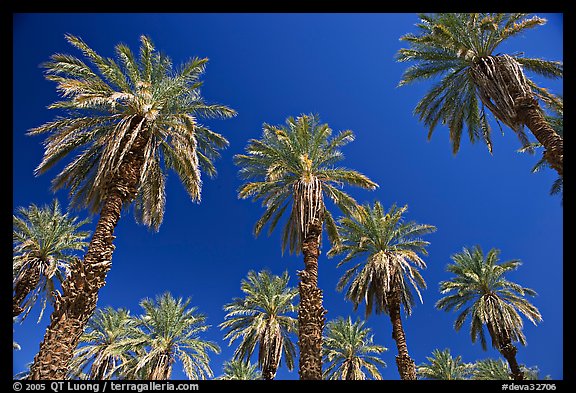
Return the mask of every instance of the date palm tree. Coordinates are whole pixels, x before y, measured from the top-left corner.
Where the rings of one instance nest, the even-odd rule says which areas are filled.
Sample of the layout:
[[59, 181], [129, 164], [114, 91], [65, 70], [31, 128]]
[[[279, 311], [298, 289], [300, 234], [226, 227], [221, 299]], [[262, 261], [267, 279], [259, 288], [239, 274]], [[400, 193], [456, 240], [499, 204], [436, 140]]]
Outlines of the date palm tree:
[[75, 258], [75, 254], [84, 250], [88, 243], [84, 241], [89, 235], [89, 231], [79, 230], [82, 226], [90, 222], [90, 219], [81, 220], [62, 212], [58, 200], [54, 199], [51, 204], [40, 207], [33, 204], [27, 208], [19, 207], [13, 218], [13, 317], [18, 317], [20, 321], [24, 320], [37, 301], [41, 301], [42, 305], [38, 320], [42, 317], [47, 301], [54, 306], [55, 299], [53, 293], [57, 287], [57, 282], [62, 282], [69, 271], [69, 267]]
[[88, 322], [85, 330], [79, 341], [79, 346], [75, 351], [69, 368], [79, 375], [84, 369], [89, 367], [88, 377], [92, 380], [105, 380], [120, 375], [130, 357], [125, 348], [120, 348], [118, 343], [130, 338], [135, 326], [135, 320], [130, 315], [129, 311], [124, 309], [115, 310], [111, 306], [104, 309], [97, 309]]
[[544, 157], [559, 176], [563, 178], [563, 140], [547, 122], [538, 100], [552, 106], [558, 105], [558, 99], [545, 89], [540, 87], [525, 75], [524, 70], [546, 77], [557, 78], [563, 75], [563, 62], [524, 57], [519, 54], [510, 54], [497, 53], [497, 49], [509, 39], [538, 26], [545, 24], [545, 19], [520, 13], [441, 13], [420, 15], [417, 34], [408, 33], [400, 39], [409, 43], [409, 48], [400, 49], [396, 59], [401, 62], [414, 62], [403, 74], [400, 86], [438, 76], [443, 77], [419, 102], [414, 111], [429, 129], [428, 138], [430, 138], [438, 122], [448, 125], [450, 141], [455, 154], [459, 149], [463, 128], [467, 127], [471, 143], [482, 139], [492, 153], [492, 143], [485, 108], [517, 134], [522, 144], [526, 145], [529, 141], [523, 130], [525, 125], [545, 148]]
[[129, 337], [119, 342], [117, 347], [121, 350], [129, 350], [140, 353], [131, 364], [134, 370], [127, 370], [126, 375], [138, 375], [141, 370], [145, 369], [148, 373], [145, 379], [154, 380], [166, 380], [170, 378], [174, 364], [177, 360], [181, 362], [185, 375], [190, 379], [198, 380], [214, 376], [209, 364], [209, 352], [220, 353], [219, 345], [200, 337], [200, 333], [206, 331], [210, 326], [205, 324], [206, 316], [196, 312], [197, 307], [189, 307], [191, 299], [173, 298], [171, 294], [167, 292], [153, 299], [145, 298], [139, 304], [144, 310], [144, 314], [136, 318], [137, 329], [132, 330]]
[[526, 340], [522, 331], [523, 325], [521, 314], [534, 324], [542, 320], [540, 313], [536, 307], [526, 300], [524, 296], [536, 296], [535, 291], [507, 280], [505, 274], [515, 270], [522, 264], [518, 259], [499, 263], [500, 250], [493, 248], [484, 256], [483, 252], [479, 245], [472, 248], [465, 247], [461, 253], [457, 253], [452, 256], [453, 263], [447, 266], [447, 271], [455, 275], [451, 280], [440, 282], [440, 292], [445, 295], [436, 304], [437, 308], [446, 311], [461, 311], [455, 322], [454, 327], [458, 332], [469, 316], [471, 320], [470, 333], [473, 344], [479, 337], [483, 350], [487, 348], [484, 327], [486, 327], [491, 338], [493, 347], [497, 349], [508, 362], [514, 380], [523, 380], [524, 376], [516, 359], [517, 348], [512, 343], [519, 342], [525, 346]]
[[72, 264], [70, 278], [62, 284], [63, 293], [57, 299], [51, 321], [31, 369], [32, 379], [64, 379], [75, 347], [89, 318], [96, 308], [99, 289], [103, 286], [111, 264], [114, 247], [114, 231], [123, 210], [132, 205], [136, 220], [155, 230], [159, 230], [165, 207], [165, 187], [167, 170], [175, 170], [193, 202], [201, 199], [201, 170], [211, 176], [215, 175], [214, 159], [218, 157], [218, 150], [229, 144], [224, 137], [198, 122], [200, 118], [231, 117], [236, 113], [225, 106], [205, 103], [200, 94], [201, 79], [208, 59], [193, 58], [177, 69], [173, 67], [170, 58], [156, 51], [149, 37], [142, 36], [138, 58], [124, 43], [115, 47], [118, 60], [102, 57], [76, 36], [66, 35], [67, 41], [80, 51], [89, 63], [69, 54], [54, 54], [44, 65], [47, 79], [55, 82], [63, 100], [54, 103], [49, 108], [62, 110], [65, 115], [29, 131], [29, 135], [50, 134], [46, 140], [43, 160], [36, 169], [36, 174], [42, 174], [73, 152], [78, 153], [52, 181], [53, 189], [69, 188], [72, 206], [88, 208], [93, 215], [99, 212], [99, 219], [83, 261]]
[[[557, 134], [563, 137], [563, 110], [559, 110], [557, 115], [546, 116], [547, 121]], [[555, 195], [560, 194], [562, 197], [562, 204], [563, 202], [563, 177], [558, 177], [553, 183], [549, 192], [550, 195]], [[533, 142], [528, 145], [519, 149], [518, 152], [526, 152], [532, 154], [543, 147], [539, 142]], [[543, 155], [532, 169], [532, 173], [536, 173], [550, 166]]]
[[386, 363], [381, 358], [377, 356], [387, 350], [384, 346], [378, 345], [373, 343], [373, 336], [370, 328], [365, 327], [365, 321], [357, 321], [353, 323], [350, 317], [346, 319], [340, 317], [327, 323], [326, 328], [326, 335], [324, 339], [323, 357], [326, 368], [324, 372], [324, 378], [331, 380], [367, 380], [364, 368], [374, 380], [381, 380], [382, 377], [377, 367], [386, 367]]
[[328, 257], [345, 254], [338, 267], [358, 257], [361, 261], [345, 272], [336, 287], [340, 291], [347, 287], [345, 297], [353, 302], [355, 311], [361, 303], [365, 302], [365, 315], [385, 313], [389, 315], [392, 326], [392, 336], [396, 343], [398, 354], [396, 358], [397, 367], [401, 378], [405, 380], [416, 380], [416, 366], [409, 354], [401, 316], [401, 307], [410, 316], [415, 301], [410, 287], [413, 288], [422, 302], [419, 287], [425, 288], [426, 284], [418, 270], [426, 267], [425, 261], [418, 254], [427, 255], [426, 246], [430, 243], [418, 237], [432, 232], [437, 228], [431, 225], [403, 221], [407, 206], [398, 208], [394, 204], [387, 213], [377, 200], [372, 208], [369, 204], [363, 205], [357, 214], [343, 217], [339, 220], [339, 230], [341, 242], [329, 251]]
[[[499, 359], [485, 359], [476, 362], [474, 366], [475, 367], [472, 379], [477, 380], [512, 380], [509, 366], [506, 361]], [[540, 371], [537, 366], [528, 368], [522, 365], [520, 367], [526, 380], [542, 380], [540, 376]], [[549, 374], [542, 379], [546, 380], [551, 379]]]
[[296, 333], [296, 319], [290, 315], [297, 311], [293, 302], [297, 295], [297, 289], [288, 287], [289, 277], [287, 271], [280, 276], [276, 276], [265, 270], [258, 273], [250, 271], [246, 279], [241, 281], [241, 290], [246, 295], [242, 298], [236, 298], [222, 308], [226, 311], [225, 321], [219, 325], [223, 329], [228, 329], [223, 339], [229, 339], [229, 346], [237, 339], [242, 339], [234, 354], [234, 360], [248, 362], [258, 344], [258, 366], [262, 372], [263, 378], [267, 380], [274, 379], [283, 354], [287, 366], [290, 371], [294, 368], [295, 347], [290, 337], [292, 333]]
[[265, 225], [269, 223], [269, 234], [273, 231], [282, 216], [290, 208], [282, 237], [282, 250], [289, 249], [291, 253], [303, 253], [305, 270], [299, 272], [299, 288], [298, 327], [300, 356], [299, 363], [299, 375], [301, 379], [322, 379], [322, 332], [325, 321], [325, 311], [322, 304], [322, 292], [318, 287], [318, 260], [323, 227], [325, 223], [329, 239], [334, 242], [337, 236], [335, 221], [324, 203], [325, 195], [340, 209], [346, 212], [355, 209], [356, 201], [340, 189], [343, 185], [348, 184], [374, 190], [378, 185], [357, 171], [335, 166], [343, 157], [340, 148], [354, 140], [353, 131], [343, 131], [332, 137], [332, 131], [327, 124], [321, 124], [317, 115], [303, 115], [297, 118], [289, 117], [285, 125], [275, 126], [264, 124], [262, 139], [250, 139], [245, 153], [235, 156], [235, 163], [241, 167], [240, 176], [248, 181], [239, 189], [239, 197], [261, 200], [266, 210], [255, 226], [254, 231], [257, 237]]
[[417, 373], [420, 378], [434, 380], [462, 380], [469, 379], [474, 370], [474, 364], [464, 363], [461, 356], [453, 357], [450, 353], [450, 349], [445, 349], [442, 351], [435, 349], [432, 353], [432, 357], [427, 357], [428, 363], [423, 363], [417, 367]]
[[231, 360], [224, 363], [223, 368], [223, 375], [216, 379], [223, 380], [258, 380], [262, 379], [262, 373], [258, 370], [256, 365], [252, 365], [249, 360], [247, 362], [240, 360]]

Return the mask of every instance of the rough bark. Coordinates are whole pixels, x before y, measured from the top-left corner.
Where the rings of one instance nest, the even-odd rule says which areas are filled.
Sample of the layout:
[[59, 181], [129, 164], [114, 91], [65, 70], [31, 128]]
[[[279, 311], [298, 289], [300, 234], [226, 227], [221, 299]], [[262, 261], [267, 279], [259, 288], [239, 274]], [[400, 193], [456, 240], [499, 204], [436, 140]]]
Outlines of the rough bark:
[[517, 348], [507, 339], [508, 343], [501, 345], [498, 349], [499, 351], [504, 357], [507, 361], [510, 367], [511, 373], [511, 377], [515, 380], [524, 380], [524, 375], [519, 366], [516, 359]]
[[392, 325], [392, 338], [395, 340], [398, 352], [396, 359], [397, 367], [402, 380], [416, 380], [416, 368], [415, 363], [409, 355], [405, 335], [402, 324], [400, 309], [400, 303], [398, 294], [394, 294], [390, 299], [389, 308], [389, 315]]
[[301, 380], [322, 380], [322, 333], [325, 322], [325, 311], [322, 304], [322, 292], [318, 287], [318, 271], [319, 241], [322, 229], [321, 222], [317, 221], [308, 225], [308, 231], [302, 243], [302, 251], [304, 256], [305, 270], [298, 272], [300, 278], [299, 289], [300, 302], [298, 314], [300, 355], [299, 360], [299, 374]]
[[497, 349], [503, 356], [507, 361], [509, 365], [511, 372], [511, 377], [515, 380], [524, 380], [524, 375], [519, 366], [516, 359], [517, 348], [513, 345], [510, 338], [505, 334], [498, 334], [496, 330], [491, 323], [487, 323], [487, 329], [492, 340], [493, 347]]
[[546, 120], [520, 65], [513, 57], [506, 55], [499, 55], [480, 58], [472, 65], [472, 75], [479, 90], [481, 100], [497, 118], [517, 132], [523, 125], [527, 126], [535, 137], [545, 148], [544, 157], [553, 169], [557, 171], [560, 177], [563, 177], [563, 138], [552, 129]]
[[551, 167], [556, 170], [559, 176], [563, 178], [563, 138], [554, 131], [550, 126], [543, 115], [542, 111], [536, 99], [532, 97], [518, 97], [515, 101], [517, 108], [518, 117], [531, 131], [536, 138], [545, 148], [544, 157]]
[[70, 267], [70, 274], [62, 284], [62, 294], [54, 293], [55, 300], [54, 309], [42, 343], [31, 367], [29, 379], [34, 380], [50, 379], [54, 380], [65, 379], [68, 372], [68, 366], [88, 320], [96, 308], [99, 289], [105, 285], [106, 276], [111, 267], [111, 261], [114, 248], [114, 230], [120, 218], [122, 206], [131, 202], [136, 194], [143, 162], [143, 151], [146, 141], [141, 137], [137, 137], [131, 150], [126, 156], [118, 171], [110, 178], [107, 195], [94, 233], [83, 261], [76, 259]]
[[13, 297], [13, 317], [20, 315], [24, 310], [22, 304], [30, 292], [34, 290], [38, 284], [40, 280], [40, 273], [37, 265], [29, 269], [25, 272], [23, 277], [17, 282], [14, 288], [15, 293]]

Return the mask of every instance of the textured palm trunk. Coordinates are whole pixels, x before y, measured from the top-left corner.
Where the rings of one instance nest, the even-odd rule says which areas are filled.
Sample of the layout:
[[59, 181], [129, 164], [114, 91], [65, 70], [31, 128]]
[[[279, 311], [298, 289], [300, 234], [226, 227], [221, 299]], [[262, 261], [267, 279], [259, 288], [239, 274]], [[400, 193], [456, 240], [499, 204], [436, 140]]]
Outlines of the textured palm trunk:
[[22, 304], [28, 295], [38, 284], [40, 280], [40, 274], [38, 266], [33, 267], [35, 268], [30, 269], [25, 272], [23, 277], [16, 283], [14, 290], [15, 293], [13, 297], [13, 317], [20, 315], [24, 310]]
[[508, 340], [507, 344], [502, 345], [498, 348], [500, 353], [502, 354], [507, 361], [510, 367], [511, 375], [514, 380], [524, 380], [524, 375], [520, 368], [516, 359], [517, 348]]
[[119, 168], [118, 173], [111, 177], [108, 192], [94, 233], [83, 261], [77, 259], [70, 265], [70, 274], [62, 284], [62, 294], [56, 293], [54, 308], [44, 339], [30, 369], [29, 379], [36, 380], [50, 379], [55, 380], [65, 379], [68, 373], [68, 366], [88, 320], [95, 310], [100, 288], [105, 285], [106, 276], [111, 267], [112, 256], [114, 249], [114, 230], [120, 218], [123, 205], [132, 201], [136, 194], [142, 166], [145, 141], [142, 137], [138, 137]]
[[517, 348], [514, 346], [509, 338], [505, 336], [503, 337], [497, 334], [491, 323], [487, 323], [487, 329], [492, 340], [493, 347], [495, 347], [503, 356], [507, 361], [509, 365], [511, 372], [511, 377], [515, 380], [524, 380], [524, 375], [519, 366], [516, 359]]
[[520, 119], [531, 131], [536, 138], [545, 148], [544, 157], [551, 167], [556, 170], [560, 177], [563, 177], [563, 138], [554, 131], [547, 122], [537, 101], [532, 97], [517, 97], [516, 102], [518, 115]]
[[395, 340], [398, 352], [396, 359], [397, 367], [402, 380], [416, 380], [416, 370], [415, 363], [409, 355], [402, 323], [400, 308], [399, 294], [395, 293], [392, 297], [389, 304], [389, 315], [392, 325], [392, 338]]
[[322, 380], [322, 333], [325, 322], [325, 311], [322, 304], [322, 292], [318, 287], [318, 271], [319, 241], [322, 230], [321, 220], [316, 220], [308, 225], [308, 229], [302, 243], [302, 251], [304, 256], [305, 270], [298, 272], [300, 278], [299, 289], [300, 302], [298, 311], [299, 341], [300, 354], [299, 359], [299, 375], [301, 380]]
[[553, 169], [557, 171], [559, 175], [563, 178], [563, 138], [553, 130], [543, 116], [543, 112], [534, 96], [532, 89], [527, 80], [519, 63], [513, 57], [506, 55], [481, 57], [472, 65], [472, 75], [479, 90], [482, 103], [487, 106], [496, 117], [515, 131], [519, 131], [522, 125], [526, 125], [545, 149], [544, 157]]

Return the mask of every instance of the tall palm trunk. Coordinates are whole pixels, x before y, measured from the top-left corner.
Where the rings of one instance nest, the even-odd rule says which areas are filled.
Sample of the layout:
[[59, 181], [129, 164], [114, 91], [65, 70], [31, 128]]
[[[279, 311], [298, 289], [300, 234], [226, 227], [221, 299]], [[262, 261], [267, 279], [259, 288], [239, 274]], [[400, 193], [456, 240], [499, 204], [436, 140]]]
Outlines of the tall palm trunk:
[[491, 323], [487, 323], [487, 328], [493, 342], [498, 350], [508, 362], [511, 372], [511, 377], [515, 380], [524, 380], [524, 375], [519, 366], [516, 358], [517, 348], [512, 344], [511, 340], [507, 336], [501, 337], [496, 333]]
[[298, 272], [300, 278], [299, 289], [300, 302], [298, 312], [300, 358], [299, 359], [299, 374], [301, 380], [322, 380], [322, 333], [325, 322], [325, 311], [322, 304], [322, 292], [318, 287], [318, 271], [319, 241], [322, 231], [322, 221], [315, 220], [307, 225], [307, 232], [302, 243], [302, 250], [304, 257], [305, 270]]
[[25, 309], [21, 307], [22, 303], [28, 295], [38, 284], [40, 280], [40, 269], [38, 265], [35, 265], [34, 268], [26, 270], [23, 277], [16, 283], [14, 290], [15, 293], [13, 297], [13, 317], [20, 315]]
[[522, 125], [526, 125], [545, 149], [544, 157], [550, 165], [563, 178], [563, 138], [552, 129], [546, 120], [519, 63], [513, 57], [506, 55], [480, 57], [472, 67], [472, 75], [479, 90], [482, 103], [487, 106], [496, 117], [517, 132]]
[[132, 201], [136, 194], [143, 162], [145, 139], [139, 135], [119, 168], [118, 173], [111, 177], [108, 192], [94, 233], [83, 261], [77, 259], [70, 265], [70, 274], [62, 284], [62, 295], [56, 293], [53, 313], [43, 341], [31, 367], [29, 379], [35, 380], [46, 379], [56, 380], [65, 378], [68, 372], [68, 366], [88, 320], [95, 310], [98, 298], [98, 291], [105, 283], [106, 276], [111, 267], [111, 261], [114, 248], [114, 230], [120, 218], [123, 205]]
[[398, 289], [391, 295], [389, 306], [389, 315], [392, 326], [392, 338], [395, 340], [398, 352], [396, 359], [397, 367], [402, 380], [416, 380], [416, 368], [415, 363], [409, 355], [405, 335], [403, 328], [400, 310], [400, 295]]
[[545, 147], [544, 158], [556, 172], [563, 178], [563, 138], [555, 132], [546, 120], [538, 103], [533, 97], [517, 97], [516, 102], [518, 115], [522, 122], [528, 127], [539, 142]]

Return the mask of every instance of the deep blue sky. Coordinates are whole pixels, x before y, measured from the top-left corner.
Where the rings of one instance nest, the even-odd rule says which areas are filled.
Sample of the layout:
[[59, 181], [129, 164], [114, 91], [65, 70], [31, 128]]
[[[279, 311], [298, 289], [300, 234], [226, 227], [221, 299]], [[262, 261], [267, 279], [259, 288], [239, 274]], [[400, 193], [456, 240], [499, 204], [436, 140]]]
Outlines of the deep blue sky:
[[[221, 375], [223, 361], [230, 359], [235, 347], [229, 347], [217, 325], [224, 319], [223, 305], [241, 294], [240, 283], [249, 270], [267, 268], [277, 275], [288, 269], [292, 285], [297, 286], [296, 271], [303, 268], [301, 257], [280, 254], [280, 231], [254, 239], [252, 227], [263, 211], [259, 203], [236, 198], [240, 183], [232, 156], [243, 151], [249, 138], [260, 138], [263, 123], [282, 124], [288, 116], [315, 112], [336, 131], [352, 129], [357, 139], [342, 150], [346, 157], [342, 164], [366, 174], [381, 186], [373, 192], [347, 188], [360, 203], [380, 200], [387, 209], [393, 203], [409, 206], [406, 219], [437, 226], [437, 232], [425, 238], [431, 242], [423, 275], [428, 284], [423, 300], [404, 321], [409, 351], [418, 365], [436, 348], [447, 348], [467, 362], [500, 356], [496, 350], [483, 351], [478, 343], [472, 345], [466, 328], [457, 334], [452, 327], [456, 314], [437, 311], [433, 305], [440, 297], [437, 283], [450, 277], [445, 271], [451, 255], [477, 243], [486, 251], [493, 247], [501, 249], [501, 260], [520, 259], [524, 264], [508, 278], [540, 293], [532, 302], [540, 309], [544, 321], [536, 327], [526, 320], [524, 331], [529, 345], [518, 348], [518, 362], [540, 368], [542, 374], [562, 380], [563, 350], [563, 214], [560, 198], [547, 195], [556, 172], [529, 173], [539, 157], [515, 152], [521, 146], [512, 131], [505, 128], [503, 136], [494, 122], [494, 155], [490, 155], [484, 145], [471, 145], [465, 137], [458, 155], [452, 155], [446, 127], [439, 126], [430, 142], [426, 140], [427, 130], [411, 113], [417, 102], [431, 86], [431, 82], [396, 88], [406, 64], [396, 63], [393, 55], [405, 45], [398, 37], [415, 30], [417, 14], [126, 14], [14, 14], [13, 24], [13, 207], [48, 203], [54, 196], [48, 187], [60, 166], [37, 178], [32, 174], [42, 157], [42, 137], [25, 137], [26, 130], [52, 120], [57, 114], [45, 108], [58, 99], [54, 83], [45, 80], [39, 65], [55, 52], [82, 55], [64, 40], [65, 32], [79, 36], [98, 53], [112, 58], [114, 46], [121, 41], [137, 52], [140, 34], [149, 34], [157, 48], [180, 64], [192, 56], [209, 57], [202, 92], [207, 101], [226, 104], [238, 112], [237, 118], [205, 122], [231, 142], [217, 163], [218, 178], [204, 180], [201, 204], [192, 204], [174, 172], [168, 176], [165, 218], [158, 234], [135, 223], [132, 214], [124, 214], [117, 228], [113, 264], [97, 305], [129, 308], [134, 315], [140, 313], [139, 300], [169, 291], [175, 296], [192, 297], [192, 304], [207, 315], [212, 326], [204, 336], [220, 344], [223, 352], [210, 358], [215, 376]], [[548, 19], [547, 25], [528, 31], [501, 47], [501, 52], [525, 52], [526, 56], [563, 61], [563, 14], [537, 14]], [[340, 316], [363, 317], [363, 309], [356, 313], [335, 287], [344, 269], [336, 269], [337, 260], [326, 258], [327, 241], [320, 257], [320, 281], [328, 320]], [[22, 325], [15, 325], [15, 339], [23, 348], [13, 353], [14, 373], [21, 371], [37, 352], [52, 310], [36, 325], [37, 308]], [[376, 342], [390, 348], [382, 357], [389, 366], [381, 371], [384, 379], [398, 379], [395, 361], [396, 349], [387, 315], [371, 315], [368, 320]], [[533, 78], [554, 93], [563, 94], [562, 81]], [[283, 365], [278, 372], [278, 379], [298, 379], [297, 369], [289, 373]], [[59, 191], [56, 195], [65, 207], [68, 194]], [[172, 377], [184, 378], [178, 363]], [[84, 219], [86, 211], [75, 213]]]

